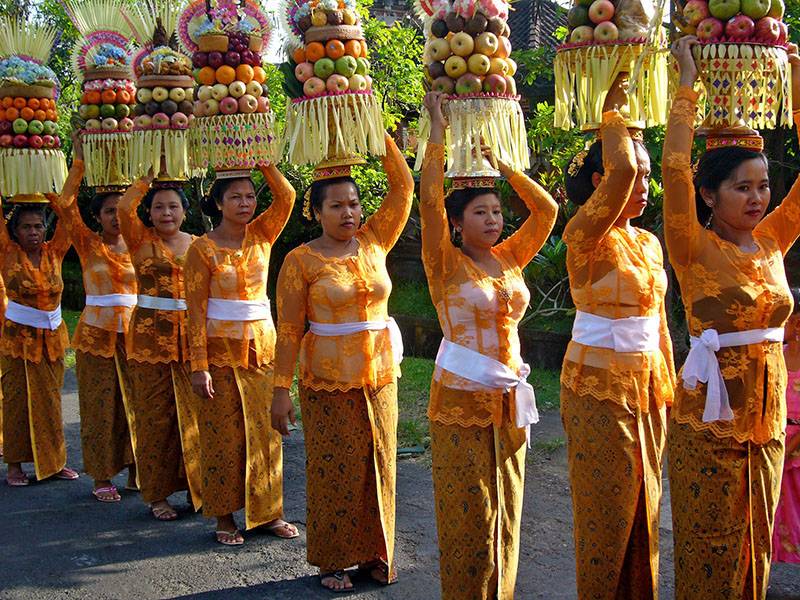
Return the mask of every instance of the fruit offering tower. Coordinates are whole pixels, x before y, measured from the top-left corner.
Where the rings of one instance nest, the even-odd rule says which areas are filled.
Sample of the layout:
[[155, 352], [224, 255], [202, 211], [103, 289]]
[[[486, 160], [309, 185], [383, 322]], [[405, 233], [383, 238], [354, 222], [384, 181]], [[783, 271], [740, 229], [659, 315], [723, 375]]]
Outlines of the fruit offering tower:
[[136, 100], [136, 90], [129, 58], [130, 30], [120, 11], [117, 0], [64, 0], [64, 6], [71, 20], [82, 37], [72, 51], [72, 69], [83, 87], [77, 121], [81, 125], [85, 162], [85, 179], [88, 186], [116, 187], [127, 186], [131, 180], [129, 172], [130, 165], [129, 150], [134, 124], [132, 113]]
[[[489, 145], [498, 158], [519, 171], [530, 167], [526, 130], [514, 79], [517, 66], [511, 58], [510, 29], [508, 24], [509, 6], [506, 0], [439, 0], [417, 3], [417, 10], [423, 21], [427, 40], [423, 57], [428, 82], [431, 88], [448, 96], [443, 108], [450, 125], [447, 144], [448, 177], [499, 176], [498, 172], [485, 162], [481, 150], [481, 144]], [[420, 120], [419, 145], [416, 169], [420, 169], [430, 126], [428, 114], [424, 111]]]
[[557, 50], [554, 62], [555, 90], [555, 126], [567, 130], [577, 126], [586, 130], [597, 129], [602, 119], [602, 108], [609, 89], [620, 73], [629, 73], [631, 82], [628, 105], [633, 126], [641, 127], [666, 124], [669, 77], [667, 62], [666, 36], [661, 25], [666, 3], [662, 0], [655, 6], [651, 0], [574, 0], [568, 14], [569, 37]]
[[261, 52], [269, 43], [270, 27], [268, 19], [258, 4], [253, 0], [235, 3], [230, 0], [219, 0], [213, 6], [205, 0], [195, 0], [181, 15], [178, 31], [184, 48], [191, 54], [196, 84], [193, 111], [195, 117], [190, 128], [190, 155], [194, 166], [204, 169], [210, 166], [218, 171], [248, 169], [277, 160], [282, 152], [275, 133], [274, 116], [270, 109]]
[[283, 86], [290, 98], [287, 108], [285, 140], [288, 145], [288, 158], [294, 164], [317, 164], [324, 160], [347, 160], [359, 154], [385, 155], [382, 113], [377, 99], [373, 94], [367, 45], [364, 39], [355, 0], [286, 0], [282, 9], [291, 36], [286, 46], [290, 56]]
[[42, 193], [60, 193], [67, 174], [66, 161], [61, 151], [57, 125], [58, 117], [55, 101], [58, 93], [58, 81], [55, 74], [46, 64], [56, 36], [55, 30], [0, 16], [0, 196], [8, 198], [13, 202], [47, 202]]
[[700, 76], [705, 88], [706, 117], [700, 132], [745, 126], [758, 129], [771, 129], [781, 126], [792, 127], [792, 96], [790, 72], [786, 49], [788, 30], [784, 20], [784, 0], [688, 0], [677, 3], [671, 17], [678, 35], [696, 35], [700, 42], [693, 50]]
[[176, 28], [178, 19], [178, 8], [167, 0], [150, 0], [150, 2], [132, 4], [122, 9], [131, 29], [133, 37], [141, 46], [132, 59], [137, 89], [133, 137], [130, 154], [131, 176], [138, 177], [153, 171], [159, 179], [184, 180], [193, 174], [188, 155], [188, 130], [193, 110], [194, 81], [189, 57], [177, 50]]

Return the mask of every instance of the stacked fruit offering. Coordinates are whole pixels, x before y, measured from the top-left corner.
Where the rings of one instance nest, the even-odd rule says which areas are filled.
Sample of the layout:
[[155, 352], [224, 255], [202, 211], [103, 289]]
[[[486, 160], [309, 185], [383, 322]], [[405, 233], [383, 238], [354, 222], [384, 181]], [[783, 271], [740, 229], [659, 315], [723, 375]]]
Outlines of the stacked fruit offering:
[[365, 41], [355, 0], [284, 0], [284, 15], [292, 38], [287, 45], [290, 60], [282, 66], [285, 91], [293, 100], [287, 108], [287, 136], [290, 160], [295, 164], [318, 163], [326, 159], [342, 159], [368, 153], [381, 155], [385, 153], [381, 112], [372, 90], [368, 47]]
[[46, 201], [40, 194], [60, 191], [67, 174], [66, 164], [57, 130], [58, 116], [56, 105], [58, 81], [54, 72], [46, 66], [56, 35], [56, 30], [0, 15], [0, 196], [11, 197], [12, 201]]
[[171, 48], [163, 46], [146, 56], [136, 68], [138, 90], [136, 96], [137, 103], [134, 108], [136, 130], [161, 129], [187, 129], [193, 110], [193, 101], [194, 92], [191, 66], [187, 57]]
[[[127, 132], [132, 131], [135, 122], [130, 117], [136, 101], [136, 90], [134, 82], [128, 79], [90, 79], [91, 75], [87, 74], [83, 87], [83, 92], [78, 112], [79, 117], [84, 121], [84, 128], [86, 132], [114, 132], [118, 131]], [[103, 73], [97, 73], [97, 77], [102, 77]]]
[[785, 45], [788, 38], [788, 27], [783, 21], [785, 9], [784, 0], [689, 0], [672, 16], [679, 31], [684, 35], [695, 35], [702, 41], [719, 41], [748, 42], [769, 45]]
[[[569, 42], [574, 44], [603, 43], [616, 42], [620, 37], [620, 31], [614, 20], [616, 10], [614, 3], [610, 0], [576, 0], [568, 12]], [[643, 37], [636, 41], [644, 41]]]
[[507, 9], [496, 16], [486, 16], [485, 8], [478, 4], [472, 11], [471, 17], [464, 15], [460, 7], [454, 7], [441, 18], [434, 19], [430, 24], [430, 37], [425, 50], [426, 74], [433, 90], [452, 95], [467, 96], [481, 93], [513, 96], [517, 95], [514, 77], [518, 66], [511, 57], [510, 29], [507, 22]]
[[264, 113], [269, 112], [269, 101], [265, 84], [266, 74], [261, 65], [261, 54], [252, 48], [260, 48], [261, 36], [254, 36], [253, 43], [245, 32], [232, 32], [228, 36], [227, 51], [202, 50], [212, 47], [201, 37], [199, 41], [199, 49], [192, 56], [195, 80], [199, 84], [193, 110], [196, 117], [239, 114]]
[[[58, 117], [55, 101], [46, 97], [27, 97], [7, 95], [0, 102], [0, 147], [5, 148], [13, 147], [18, 148], [45, 149], [59, 148], [61, 144], [58, 134]], [[5, 92], [0, 89], [0, 97]]]

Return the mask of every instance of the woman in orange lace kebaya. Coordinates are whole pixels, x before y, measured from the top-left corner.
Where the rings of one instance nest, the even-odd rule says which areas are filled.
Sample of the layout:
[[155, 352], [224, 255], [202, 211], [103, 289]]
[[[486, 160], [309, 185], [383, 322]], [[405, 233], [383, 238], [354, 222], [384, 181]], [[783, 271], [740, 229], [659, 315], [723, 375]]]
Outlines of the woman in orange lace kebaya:
[[294, 190], [273, 164], [261, 169], [273, 195], [272, 205], [251, 223], [256, 207], [256, 193], [248, 171], [221, 171], [203, 205], [204, 212], [220, 223], [210, 233], [195, 240], [189, 248], [185, 271], [189, 326], [189, 351], [199, 424], [204, 504], [204, 516], [217, 518], [216, 539], [226, 545], [241, 545], [244, 541], [233, 518], [233, 512], [245, 507], [246, 529], [261, 526], [283, 539], [297, 537], [297, 529], [283, 520], [282, 458], [281, 435], [271, 428], [267, 400], [271, 399], [275, 334], [267, 293], [267, 279], [271, 248], [290, 216], [295, 196]]
[[[125, 340], [132, 308], [136, 301], [135, 273], [118, 225], [117, 206], [122, 194], [109, 192], [96, 194], [91, 203], [91, 212], [102, 228], [98, 235], [83, 223], [75, 197], [62, 197], [54, 206], [81, 261], [86, 303], [72, 341], [76, 356], [76, 373], [78, 386], [84, 470], [94, 479], [93, 494], [100, 502], [118, 502], [121, 498], [111, 479], [127, 466], [129, 470], [129, 487], [136, 486], [130, 432], [125, 404], [130, 395]], [[80, 138], [73, 136], [74, 158], [84, 160]]]
[[[1, 335], [6, 306], [8, 300], [7, 298], [5, 286], [0, 275], [0, 335]], [[0, 457], [3, 457], [3, 421], [2, 398], [2, 386], [0, 386]], [[2, 379], [2, 375], [0, 372], [0, 382]]]
[[[188, 488], [195, 510], [201, 507], [200, 452], [194, 396], [188, 374], [189, 357], [184, 286], [184, 260], [193, 236], [180, 231], [189, 204], [181, 190], [167, 187], [150, 187], [153, 177], [144, 177], [130, 186], [118, 205], [118, 217], [123, 238], [128, 248], [136, 274], [138, 297], [130, 322], [126, 345], [132, 389], [129, 405], [132, 415], [134, 448], [138, 480], [143, 500], [150, 505], [153, 516], [159, 520], [174, 520], [178, 515], [166, 499], [174, 492]], [[137, 215], [137, 208], [143, 200], [146, 223]]]
[[[384, 165], [390, 189], [380, 208], [361, 226], [362, 212], [358, 190], [347, 169], [333, 165], [318, 169], [303, 211], [321, 224], [322, 235], [288, 253], [278, 279], [277, 306], [279, 319], [272, 418], [273, 427], [287, 436], [289, 419], [295, 422], [289, 391], [299, 354], [299, 384], [307, 457], [307, 519], [308, 561], [320, 568], [320, 585], [333, 590], [352, 590], [352, 584], [344, 569], [357, 564], [378, 582], [389, 583], [395, 579], [393, 560], [394, 537], [397, 407], [397, 387], [402, 346], [396, 324], [388, 318], [387, 303], [392, 286], [386, 268], [386, 256], [400, 236], [409, 215], [413, 193], [413, 180], [404, 158], [387, 133]], [[308, 321], [311, 330], [303, 335]]]
[[638, 132], [630, 133], [618, 108], [626, 102], [622, 76], [607, 94], [598, 140], [574, 158], [568, 168], [566, 187], [569, 199], [580, 207], [564, 230], [571, 293], [577, 310], [572, 336], [566, 352], [561, 375], [561, 412], [567, 440], [572, 503], [578, 597], [587, 599], [656, 598], [658, 593], [658, 541], [662, 461], [666, 438], [666, 409], [672, 402], [675, 379], [671, 343], [665, 313], [666, 277], [661, 246], [654, 234], [632, 226], [629, 221], [642, 215], [648, 200], [650, 160]]
[[[60, 394], [64, 373], [64, 356], [68, 343], [67, 328], [61, 317], [60, 301], [63, 288], [61, 273], [62, 260], [70, 246], [67, 229], [62, 221], [57, 224], [53, 238], [45, 242], [45, 214], [41, 204], [17, 204], [7, 224], [0, 225], [0, 273], [5, 283], [8, 301], [0, 342], [0, 370], [2, 374], [4, 446], [4, 460], [8, 464], [7, 483], [15, 487], [28, 485], [27, 475], [22, 471], [21, 463], [33, 461], [38, 481], [54, 476], [60, 479], [77, 479], [78, 473], [66, 467], [66, 449], [63, 431]], [[76, 196], [83, 176], [83, 161], [76, 159], [62, 190], [60, 203]], [[55, 195], [49, 195], [49, 200], [55, 203]]]
[[[710, 135], [693, 177], [691, 159], [697, 96], [692, 88], [698, 72], [690, 49], [697, 41], [688, 36], [678, 41], [673, 51], [679, 65], [681, 86], [671, 107], [663, 154], [665, 232], [669, 257], [679, 280], [692, 346], [682, 371], [672, 412], [668, 438], [670, 484], [675, 544], [676, 598], [735, 598], [762, 599], [766, 597], [771, 555], [771, 538], [783, 464], [787, 374], [782, 349], [783, 327], [793, 308], [783, 263], [784, 256], [800, 234], [800, 185], [796, 182], [780, 206], [764, 218], [770, 198], [768, 171], [760, 136], [748, 130], [729, 132], [729, 136]], [[794, 117], [795, 124], [800, 123], [800, 60], [794, 47], [790, 52]]]
[[[444, 119], [441, 108], [442, 95], [431, 91], [424, 101], [431, 115], [432, 127], [421, 174], [422, 255], [430, 290], [444, 336], [431, 386], [429, 409], [442, 599], [513, 599], [518, 561], [527, 427], [538, 420], [532, 388], [525, 381], [530, 369], [521, 360], [517, 327], [531, 299], [521, 271], [545, 243], [555, 222], [558, 209], [551, 196], [529, 178], [501, 164], [501, 171], [532, 213], [516, 233], [495, 246], [504, 226], [499, 199], [490, 182], [454, 190], [444, 198]], [[450, 224], [462, 241], [460, 249], [451, 243]]]

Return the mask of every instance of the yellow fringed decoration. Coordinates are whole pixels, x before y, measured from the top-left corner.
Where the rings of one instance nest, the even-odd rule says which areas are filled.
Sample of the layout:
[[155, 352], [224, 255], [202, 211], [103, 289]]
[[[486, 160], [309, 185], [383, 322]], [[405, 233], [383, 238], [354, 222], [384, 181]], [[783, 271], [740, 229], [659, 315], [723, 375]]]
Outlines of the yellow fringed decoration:
[[132, 137], [131, 133], [113, 132], [115, 133], [87, 133], [82, 136], [85, 159], [85, 179], [88, 186], [96, 186], [129, 185], [131, 181], [129, 148]]
[[67, 176], [67, 167], [65, 157], [61, 151], [52, 149], [42, 150], [7, 148], [0, 148], [0, 196], [6, 197], [15, 196], [20, 194], [27, 195], [41, 193], [60, 193]]
[[299, 102], [289, 102], [287, 106], [285, 138], [288, 143], [288, 158], [293, 165], [316, 164], [326, 159], [361, 154], [384, 155], [386, 151], [381, 110], [376, 98], [371, 94], [348, 94], [344, 94], [305, 99]]
[[[130, 174], [132, 178], [138, 178], [146, 175], [151, 171], [161, 177], [177, 180], [185, 180], [195, 174], [190, 165], [188, 157], [188, 130], [157, 129], [133, 131], [129, 152]], [[166, 171], [162, 170], [162, 154], [163, 154]]]
[[196, 118], [192, 122], [189, 132], [190, 161], [193, 166], [200, 169], [212, 167], [216, 170], [227, 170], [241, 168], [251, 169], [261, 165], [277, 162], [282, 153], [282, 144], [275, 130], [274, 116], [272, 112], [260, 113], [224, 115]]
[[[629, 96], [630, 120], [644, 122], [648, 127], [665, 124], [667, 119], [667, 98], [669, 82], [666, 54], [642, 44], [614, 44], [610, 45], [592, 45], [558, 50], [554, 62], [555, 94], [555, 126], [567, 130], [577, 127], [589, 128], [598, 126], [602, 120], [602, 109], [607, 93], [620, 72], [632, 73], [638, 68], [638, 75], [633, 94]], [[645, 55], [637, 66], [637, 60], [644, 51]]]
[[791, 69], [786, 52], [783, 48], [748, 44], [719, 43], [696, 45], [693, 49], [697, 66], [705, 90], [699, 105], [705, 106], [706, 117], [702, 127], [709, 129], [724, 128], [744, 124], [754, 129], [774, 129], [779, 126], [792, 127], [792, 102]]
[[[481, 150], [482, 143], [490, 147], [496, 158], [516, 170], [523, 171], [531, 167], [524, 117], [518, 100], [511, 98], [450, 98], [442, 105], [449, 125], [446, 135], [448, 177], [499, 176], [495, 170], [487, 168]], [[420, 170], [430, 132], [430, 119], [428, 111], [423, 109], [419, 124], [419, 143], [415, 169]]]

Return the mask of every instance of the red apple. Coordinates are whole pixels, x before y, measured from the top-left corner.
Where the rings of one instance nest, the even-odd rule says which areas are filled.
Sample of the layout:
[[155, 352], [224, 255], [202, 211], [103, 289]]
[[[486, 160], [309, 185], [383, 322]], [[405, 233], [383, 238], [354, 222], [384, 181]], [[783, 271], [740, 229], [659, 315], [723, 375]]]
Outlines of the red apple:
[[778, 20], [771, 17], [764, 17], [759, 19], [755, 25], [755, 36], [758, 40], [769, 44], [773, 44], [777, 43], [781, 35], [781, 28]]
[[215, 52], [208, 53], [207, 61], [209, 66], [216, 69], [224, 64], [224, 58], [221, 52]]
[[187, 115], [181, 112], [175, 112], [171, 117], [170, 121], [172, 129], [183, 129], [187, 128], [189, 123]]
[[237, 113], [239, 107], [238, 100], [233, 97], [229, 96], [220, 100], [219, 106], [220, 112], [225, 115]]
[[783, 21], [779, 21], [780, 33], [779, 39], [777, 40], [777, 44], [782, 45], [786, 45], [788, 38], [788, 26]]
[[488, 93], [503, 94], [506, 92], [507, 85], [505, 77], [503, 75], [495, 74], [488, 74], [483, 81], [483, 91]]
[[14, 147], [19, 148], [23, 148], [27, 147], [28, 143], [28, 137], [24, 134], [19, 134], [13, 137], [13, 143]]
[[746, 15], [740, 14], [728, 20], [725, 26], [725, 34], [728, 38], [735, 39], [748, 39], [752, 37], [755, 30], [755, 25], [752, 19]]
[[312, 77], [303, 84], [303, 91], [306, 97], [316, 97], [324, 94], [326, 89], [325, 82], [321, 79], [317, 77]]
[[596, 26], [594, 30], [594, 39], [600, 42], [611, 42], [617, 40], [619, 37], [619, 31], [616, 25], [610, 21], [604, 21]]
[[261, 96], [257, 98], [258, 107], [257, 110], [258, 113], [265, 113], [269, 112], [270, 105], [269, 104], [269, 100], [267, 96]]
[[0, 147], [9, 147], [13, 145], [13, 136], [9, 134], [2, 134], [4, 135], [0, 135]]
[[244, 113], [255, 113], [258, 107], [258, 103], [257, 99], [253, 96], [249, 94], [244, 94], [238, 101], [238, 106], [239, 112]]
[[326, 82], [326, 87], [329, 92], [343, 92], [349, 90], [349, 79], [342, 75], [334, 74], [329, 76]]
[[517, 89], [515, 80], [513, 76], [505, 75], [506, 85], [506, 95], [513, 96], [517, 96]]
[[713, 17], [707, 17], [697, 24], [697, 37], [701, 40], [712, 40], [721, 38], [724, 32], [724, 25], [720, 20]]
[[31, 135], [28, 139], [29, 146], [34, 149], [40, 149], [43, 145], [43, 138], [39, 135]]
[[314, 76], [314, 72], [312, 63], [308, 62], [298, 63], [295, 69], [295, 77], [299, 82], [304, 83], [309, 79]]
[[152, 128], [165, 128], [169, 127], [170, 121], [170, 117], [163, 112], [159, 112], [152, 116]]
[[570, 43], [583, 43], [592, 41], [594, 37], [594, 29], [590, 26], [585, 25], [574, 28], [570, 35]]
[[482, 89], [482, 83], [479, 77], [471, 73], [466, 73], [461, 75], [456, 82], [455, 90], [458, 95], [466, 95], [479, 93]]
[[[46, 148], [51, 148], [55, 146], [55, 139], [57, 139], [53, 136], [48, 134], [49, 135], [46, 135], [42, 136], [43, 143], [43, 147]], [[1, 142], [0, 145], [2, 145]]]
[[433, 81], [431, 87], [433, 91], [441, 92], [447, 94], [453, 94], [455, 87], [455, 81], [448, 76], [444, 75], [437, 78]]
[[594, 23], [597, 24], [601, 23], [605, 21], [609, 21], [613, 18], [615, 10], [614, 6], [610, 0], [595, 0], [591, 5], [588, 12], [590, 20]]
[[683, 10], [683, 16], [684, 18], [690, 26], [696, 26], [704, 19], [710, 16], [708, 4], [705, 0], [690, 0], [686, 4]]
[[119, 120], [118, 126], [121, 131], [128, 132], [132, 131], [134, 125], [134, 121], [128, 117], [126, 117]]

